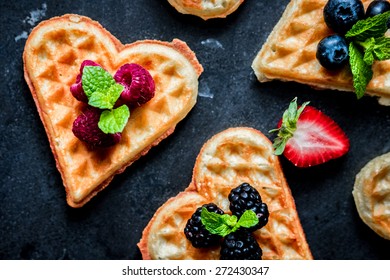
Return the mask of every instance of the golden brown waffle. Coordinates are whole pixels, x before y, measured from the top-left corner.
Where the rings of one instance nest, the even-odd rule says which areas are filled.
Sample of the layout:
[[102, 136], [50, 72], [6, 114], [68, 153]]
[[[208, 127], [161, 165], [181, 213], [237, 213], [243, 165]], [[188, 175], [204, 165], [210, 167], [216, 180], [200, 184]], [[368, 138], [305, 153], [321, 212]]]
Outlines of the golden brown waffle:
[[229, 191], [246, 181], [258, 190], [263, 200], [268, 206], [270, 213], [269, 221], [267, 225], [254, 233], [255, 237], [263, 251], [263, 259], [313, 259], [303, 232], [292, 195], [282, 172], [278, 158], [273, 153], [272, 143], [261, 133], [255, 129], [238, 127], [226, 130], [212, 137], [202, 148], [197, 158], [193, 172], [192, 182], [185, 191], [170, 199], [159, 208], [143, 232], [142, 238], [138, 244], [144, 259], [220, 259], [219, 248], [195, 249], [184, 235], [184, 229], [187, 221], [199, 206], [214, 201], [225, 213], [230, 213], [228, 197]]
[[[183, 119], [195, 104], [198, 91], [198, 78], [203, 69], [193, 53], [185, 43], [177, 39], [170, 43], [150, 40], [140, 41], [127, 45], [123, 45], [97, 22], [82, 16], [69, 14], [42, 22], [32, 32], [27, 40], [23, 56], [25, 76], [48, 136], [51, 148], [55, 158], [57, 167], [61, 174], [66, 191], [68, 204], [73, 207], [81, 207], [101, 190], [109, 184], [115, 174], [123, 172], [125, 168], [174, 131], [176, 124]], [[113, 147], [105, 149], [90, 150], [84, 143], [74, 136], [71, 130], [73, 122], [81, 112], [84, 105], [75, 99], [70, 92], [70, 85], [75, 82], [82, 61], [87, 59], [95, 61], [112, 74], [124, 63], [136, 63], [141, 65], [151, 73], [156, 85], [155, 97], [147, 103], [131, 112], [130, 119], [123, 132], [121, 142]]]
[[[352, 75], [348, 65], [339, 72], [332, 72], [328, 71], [320, 65], [316, 58], [316, 51], [319, 41], [323, 38], [334, 33], [326, 26], [323, 17], [323, 8], [328, 0], [292, 0], [287, 6], [280, 20], [276, 25], [258, 54], [252, 63], [252, 67], [259, 81], [263, 82], [274, 79], [286, 81], [295, 81], [301, 83], [307, 84], [316, 88], [323, 88], [347, 91], [353, 91], [352, 80]], [[373, 77], [367, 87], [367, 94], [378, 96], [382, 97], [380, 103], [385, 104], [390, 102], [390, 60], [375, 62], [373, 66]], [[363, 0], [365, 7], [372, 1]]]
[[234, 12], [241, 4], [245, 0], [167, 0], [178, 12], [185, 14], [191, 14], [200, 17], [205, 20], [213, 18], [224, 18], [228, 15]]
[[353, 191], [353, 195], [359, 215], [366, 224], [379, 235], [384, 238], [390, 240], [390, 152], [381, 156], [376, 157], [364, 166], [361, 171], [357, 174]]

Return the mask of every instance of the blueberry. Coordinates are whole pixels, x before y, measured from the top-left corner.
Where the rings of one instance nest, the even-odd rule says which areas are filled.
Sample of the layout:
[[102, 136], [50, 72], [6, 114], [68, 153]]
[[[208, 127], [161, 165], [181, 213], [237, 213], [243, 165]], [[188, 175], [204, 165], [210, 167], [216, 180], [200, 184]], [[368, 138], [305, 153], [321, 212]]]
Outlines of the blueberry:
[[366, 17], [372, 17], [376, 15], [381, 14], [390, 10], [390, 3], [386, 1], [380, 0], [376, 0], [372, 2], [371, 2], [368, 7], [366, 13]]
[[323, 14], [325, 22], [327, 26], [337, 33], [341, 34], [345, 34], [358, 20], [363, 19], [365, 15], [364, 11], [364, 7], [361, 0], [329, 0], [325, 6]]
[[319, 43], [317, 47], [317, 51], [316, 56], [321, 65], [325, 68], [329, 70], [336, 70], [340, 69], [345, 65], [348, 60], [349, 55], [348, 52], [348, 46], [346, 40], [342, 36], [335, 34], [336, 35], [331, 35], [322, 39]]

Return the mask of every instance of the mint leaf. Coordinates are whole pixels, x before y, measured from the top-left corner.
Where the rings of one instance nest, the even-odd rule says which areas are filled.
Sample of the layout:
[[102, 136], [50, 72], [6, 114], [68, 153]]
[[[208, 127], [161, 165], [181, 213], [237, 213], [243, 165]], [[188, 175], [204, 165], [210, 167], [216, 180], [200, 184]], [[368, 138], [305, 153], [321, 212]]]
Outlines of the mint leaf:
[[255, 212], [251, 210], [246, 210], [242, 215], [238, 221], [237, 224], [239, 227], [251, 228], [250, 227], [254, 226], [259, 223], [259, 220]]
[[112, 109], [120, 96], [124, 88], [122, 85], [116, 83], [109, 87], [106, 91], [99, 90], [101, 89], [94, 91], [89, 98], [88, 104], [94, 107], [102, 109]]
[[110, 74], [102, 68], [98, 66], [85, 66], [83, 70], [82, 77], [82, 87], [86, 95], [89, 99], [92, 94], [97, 91], [105, 92], [113, 85], [116, 83]]
[[210, 233], [218, 235], [224, 237], [229, 234], [236, 231], [241, 227], [249, 228], [257, 224], [259, 221], [256, 215], [256, 213], [251, 210], [246, 210], [237, 222], [237, 216], [233, 215], [223, 214], [223, 215], [208, 211], [207, 208], [203, 207], [201, 213], [201, 222]]
[[281, 124], [280, 128], [271, 130], [270, 129], [269, 133], [278, 132], [278, 134], [274, 141], [273, 145], [274, 149], [274, 154], [279, 155], [283, 154], [287, 141], [292, 137], [296, 129], [297, 122], [300, 116], [304, 109], [310, 102], [304, 102], [298, 109], [297, 100], [296, 96], [290, 103], [288, 108], [283, 114], [282, 124]]
[[375, 59], [374, 54], [375, 40], [376, 39], [372, 37], [363, 42], [364, 43], [358, 43], [365, 48], [363, 59], [368, 65], [372, 65]]
[[354, 42], [351, 42], [349, 46], [350, 66], [353, 76], [353, 84], [358, 100], [364, 95], [367, 86], [373, 75], [373, 72], [370, 65], [367, 64], [364, 60], [364, 55], [355, 44]]
[[101, 113], [100, 119], [98, 123], [98, 127], [105, 133], [107, 134], [109, 133], [113, 134], [115, 133], [122, 132], [130, 116], [130, 112], [129, 108], [125, 105], [124, 105], [112, 110], [106, 110]]
[[380, 61], [390, 59], [390, 38], [388, 37], [382, 37], [380, 38], [376, 38], [375, 41], [375, 45], [373, 49], [375, 59]]
[[390, 11], [362, 20], [359, 20], [345, 35], [346, 38], [355, 40], [363, 42], [372, 37], [376, 38], [378, 37], [382, 37], [387, 30], [387, 22], [390, 17]]
[[[210, 233], [213, 234], [219, 235], [223, 237], [229, 234], [230, 233], [232, 228], [234, 227], [235, 223], [232, 226], [232, 220], [228, 221], [229, 219], [229, 215], [225, 214], [221, 215], [213, 212], [208, 212], [207, 208], [203, 207], [201, 213], [201, 222]], [[237, 222], [237, 217], [235, 217], [235, 218]]]

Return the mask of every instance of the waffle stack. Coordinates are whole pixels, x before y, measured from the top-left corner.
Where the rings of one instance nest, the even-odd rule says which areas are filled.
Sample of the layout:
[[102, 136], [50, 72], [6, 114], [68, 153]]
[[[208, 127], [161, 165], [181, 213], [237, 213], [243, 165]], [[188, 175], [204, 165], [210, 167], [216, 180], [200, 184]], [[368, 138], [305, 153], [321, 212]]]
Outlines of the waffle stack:
[[[127, 45], [123, 45], [97, 22], [82, 16], [69, 14], [42, 22], [32, 32], [27, 40], [23, 56], [25, 76], [47, 134], [57, 167], [61, 174], [66, 191], [68, 204], [73, 207], [81, 207], [98, 192], [107, 186], [115, 174], [123, 172], [125, 168], [174, 131], [176, 124], [183, 119], [195, 104], [198, 91], [198, 78], [203, 69], [193, 53], [185, 43], [177, 39], [170, 43], [150, 40], [140, 41]], [[74, 136], [71, 129], [73, 122], [82, 111], [85, 105], [75, 99], [70, 92], [70, 85], [75, 82], [82, 61], [87, 59], [95, 61], [112, 74], [124, 63], [137, 63], [149, 70], [156, 84], [155, 98], [131, 112], [130, 119], [123, 132], [121, 142], [111, 148], [92, 150]]]
[[[292, 0], [287, 6], [281, 18], [271, 33], [253, 62], [252, 67], [259, 81], [263, 82], [274, 79], [286, 81], [294, 81], [312, 86], [316, 88], [324, 88], [345, 91], [353, 91], [352, 75], [348, 65], [343, 70], [335, 72], [328, 71], [320, 65], [316, 58], [316, 51], [319, 41], [323, 38], [334, 33], [326, 25], [323, 18], [323, 8], [328, 0]], [[385, 61], [374, 62], [373, 69], [374, 74], [372, 79], [368, 85], [366, 93], [372, 95], [380, 97], [380, 103], [386, 105], [390, 105], [390, 60]], [[363, 0], [365, 7], [372, 1]]]
[[245, 0], [167, 0], [178, 12], [185, 14], [191, 14], [200, 17], [205, 20], [213, 18], [224, 18], [235, 11], [241, 4]]
[[390, 152], [373, 159], [363, 167], [361, 171], [357, 174], [353, 191], [353, 195], [358, 212], [362, 220], [379, 235], [384, 238], [390, 240]]
[[266, 226], [254, 232], [256, 239], [263, 251], [263, 259], [313, 259], [299, 220], [294, 201], [281, 169], [278, 159], [273, 153], [272, 143], [259, 131], [249, 128], [231, 128], [220, 133], [211, 138], [202, 148], [195, 164], [192, 181], [187, 189], [170, 199], [159, 208], [143, 232], [142, 238], [138, 245], [144, 259], [219, 259], [220, 253], [220, 248], [204, 249], [195, 249], [184, 235], [184, 228], [187, 221], [199, 206], [213, 201], [226, 213], [230, 213], [228, 197], [229, 191], [246, 181], [258, 190], [263, 200], [268, 206], [270, 213], [269, 221]]

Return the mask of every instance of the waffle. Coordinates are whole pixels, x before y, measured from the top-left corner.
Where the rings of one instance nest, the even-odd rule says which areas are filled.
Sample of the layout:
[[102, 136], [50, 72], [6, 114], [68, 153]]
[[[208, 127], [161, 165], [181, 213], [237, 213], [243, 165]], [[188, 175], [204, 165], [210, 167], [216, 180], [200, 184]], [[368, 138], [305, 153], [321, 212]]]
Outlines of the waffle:
[[[66, 190], [68, 204], [73, 207], [81, 207], [95, 195], [109, 184], [115, 174], [123, 172], [125, 168], [174, 131], [176, 124], [183, 119], [195, 104], [198, 91], [198, 78], [203, 70], [195, 55], [184, 42], [174, 39], [171, 43], [151, 40], [138, 41], [124, 46], [97, 22], [83, 16], [69, 14], [61, 17], [56, 17], [41, 23], [32, 31], [26, 43], [23, 57], [25, 78], [30, 89], [48, 137], [51, 149], [53, 153]], [[112, 74], [124, 63], [137, 63], [149, 70], [156, 84], [156, 90], [154, 98], [144, 105], [132, 111], [130, 118], [122, 134], [121, 142], [111, 148], [91, 150], [87, 145], [74, 136], [71, 130], [73, 122], [80, 113], [85, 105], [75, 99], [70, 92], [70, 85], [75, 82], [81, 62], [87, 59], [95, 61]]]
[[292, 195], [282, 172], [278, 158], [273, 153], [272, 143], [261, 133], [255, 129], [238, 127], [228, 129], [212, 137], [202, 148], [196, 160], [191, 183], [186, 189], [175, 197], [171, 198], [158, 209], [144, 230], [138, 246], [144, 259], [220, 259], [220, 248], [208, 248], [198, 249], [194, 248], [184, 235], [184, 229], [187, 221], [195, 211], [199, 207], [206, 203], [215, 202], [225, 213], [230, 213], [228, 197], [229, 191], [246, 181], [258, 190], [263, 200], [268, 206], [270, 213], [269, 221], [266, 226], [254, 232], [255, 237], [263, 251], [263, 259], [313, 259], [303, 232]]
[[[353, 91], [352, 75], [348, 65], [342, 70], [335, 72], [331, 72], [322, 67], [316, 59], [316, 51], [319, 41], [323, 38], [333, 33], [326, 25], [323, 18], [323, 8], [328, 0], [292, 0], [287, 6], [281, 18], [271, 33], [252, 63], [252, 67], [259, 81], [263, 82], [274, 79], [286, 81], [293, 81], [309, 85], [315, 88], [322, 88], [346, 91]], [[366, 94], [380, 97], [379, 103], [386, 105], [390, 105], [390, 60], [375, 62], [373, 66], [373, 77], [367, 87]], [[363, 0], [365, 7], [372, 1]]]
[[376, 157], [364, 166], [361, 171], [357, 174], [353, 191], [353, 195], [359, 215], [366, 224], [379, 235], [384, 238], [390, 240], [390, 152], [381, 156]]
[[167, 0], [178, 12], [185, 14], [191, 14], [200, 17], [205, 20], [213, 18], [224, 18], [235, 11], [241, 4], [245, 0]]

